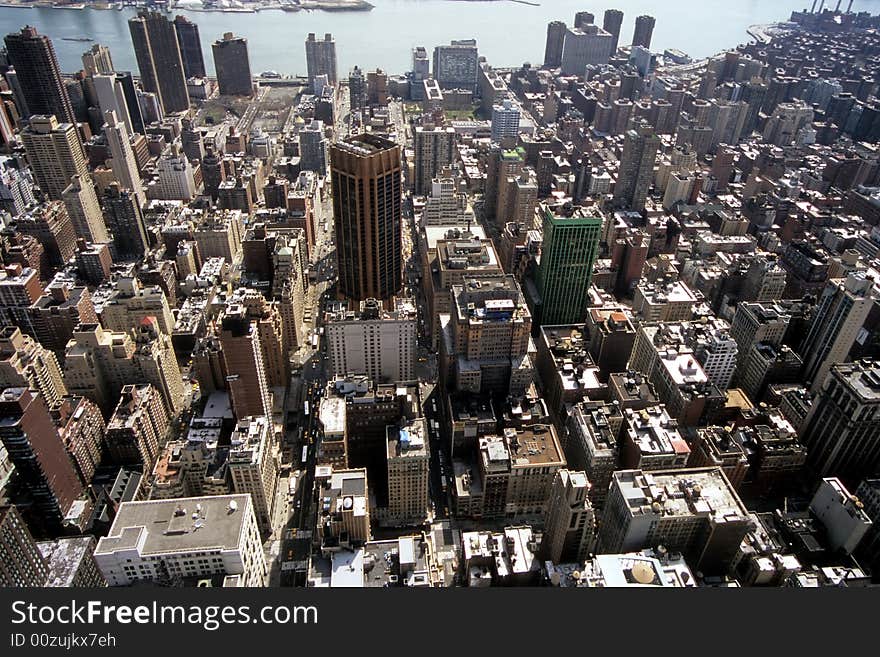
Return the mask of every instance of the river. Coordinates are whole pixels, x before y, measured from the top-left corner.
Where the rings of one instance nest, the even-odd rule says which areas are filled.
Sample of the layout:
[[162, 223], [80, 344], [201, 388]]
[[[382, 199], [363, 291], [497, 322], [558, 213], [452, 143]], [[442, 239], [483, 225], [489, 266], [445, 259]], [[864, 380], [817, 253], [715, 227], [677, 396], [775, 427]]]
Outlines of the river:
[[[272, 10], [253, 13], [174, 12], [184, 14], [199, 25], [206, 65], [213, 72], [210, 43], [228, 30], [247, 38], [253, 74], [272, 69], [287, 74], [305, 74], [304, 40], [308, 32], [331, 32], [336, 39], [339, 74], [344, 77], [355, 64], [364, 69], [382, 68], [395, 75], [411, 68], [411, 48], [419, 44], [431, 49], [452, 39], [477, 38], [480, 53], [495, 67], [515, 67], [527, 61], [539, 66], [543, 59], [547, 23], [553, 19], [571, 23], [577, 10], [593, 11], [600, 25], [605, 7], [617, 7], [625, 13], [620, 44], [629, 44], [636, 16], [647, 12], [658, 19], [651, 49], [677, 48], [698, 59], [749, 40], [745, 30], [751, 25], [787, 20], [792, 12], [810, 5], [810, 0], [611, 0], [608, 5], [574, 0], [537, 0], [539, 7], [502, 0], [491, 2], [440, 0], [370, 0], [376, 7], [370, 12], [339, 12], [305, 11], [291, 13]], [[74, 10], [0, 7], [0, 28], [5, 35], [29, 23], [52, 38], [63, 70], [70, 73], [81, 68], [80, 56], [91, 44], [64, 40], [60, 37], [88, 37], [110, 47], [116, 69], [137, 71], [127, 23], [136, 10]], [[854, 10], [880, 12], [880, 0], [856, 0]]]

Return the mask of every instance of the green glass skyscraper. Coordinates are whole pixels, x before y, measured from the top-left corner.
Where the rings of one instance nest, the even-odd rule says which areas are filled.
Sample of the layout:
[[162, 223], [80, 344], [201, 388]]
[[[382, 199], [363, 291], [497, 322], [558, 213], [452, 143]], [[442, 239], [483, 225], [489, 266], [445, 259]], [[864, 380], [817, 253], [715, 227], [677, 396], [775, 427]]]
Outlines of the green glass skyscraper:
[[589, 216], [582, 207], [570, 207], [567, 211], [554, 213], [550, 208], [543, 208], [543, 243], [541, 259], [537, 274], [537, 285], [541, 300], [540, 321], [543, 326], [581, 323], [585, 321], [593, 266], [596, 259], [602, 226], [602, 218], [598, 216]]

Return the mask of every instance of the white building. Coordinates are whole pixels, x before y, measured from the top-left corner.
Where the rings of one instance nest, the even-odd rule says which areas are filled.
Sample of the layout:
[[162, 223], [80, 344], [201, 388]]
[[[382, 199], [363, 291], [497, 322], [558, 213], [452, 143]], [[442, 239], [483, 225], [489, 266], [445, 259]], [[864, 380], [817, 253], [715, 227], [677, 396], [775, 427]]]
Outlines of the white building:
[[503, 100], [502, 104], [493, 106], [492, 113], [492, 141], [497, 142], [506, 137], [511, 137], [515, 138], [518, 136], [521, 113], [519, 107], [510, 99], [508, 98]]
[[825, 526], [830, 547], [833, 551], [841, 550], [851, 555], [873, 524], [864, 509], [864, 504], [851, 494], [837, 477], [823, 479], [810, 504], [809, 509]]
[[567, 28], [564, 39], [561, 66], [563, 75], [585, 76], [586, 66], [601, 66], [607, 64], [612, 53], [613, 37], [610, 33], [595, 25], [584, 25], [580, 28]]
[[115, 112], [111, 110], [104, 113], [106, 123], [103, 128], [111, 156], [111, 168], [114, 176], [122, 188], [130, 190], [137, 200], [141, 208], [145, 205], [146, 201], [142, 182], [125, 123], [120, 121]]
[[250, 495], [226, 495], [222, 496], [134, 502], [124, 502], [120, 507], [107, 536], [100, 539], [94, 554], [95, 563], [110, 586], [127, 586], [139, 581], [145, 581], [162, 584], [175, 584], [186, 578], [204, 578], [216, 576], [237, 576], [242, 586], [262, 586], [266, 585], [268, 570]]
[[424, 419], [419, 419], [403, 427], [389, 426], [386, 432], [386, 450], [388, 473], [389, 511], [392, 521], [401, 526], [413, 526], [423, 524], [427, 516], [430, 454], [427, 444], [427, 433]]
[[271, 531], [280, 466], [280, 460], [273, 428], [267, 417], [248, 417], [240, 420], [231, 437], [231, 446], [227, 462], [234, 493], [251, 495], [257, 520], [262, 531], [267, 533]]
[[187, 157], [182, 151], [179, 144], [175, 143], [159, 160], [157, 164], [157, 178], [155, 183], [149, 187], [150, 197], [154, 199], [190, 201], [196, 196], [196, 190], [193, 168]]
[[417, 313], [413, 301], [408, 299], [397, 299], [394, 311], [384, 311], [379, 301], [369, 299], [361, 302], [359, 311], [349, 311], [344, 303], [332, 304], [325, 317], [325, 325], [330, 361], [329, 377], [343, 377], [349, 374], [366, 375], [376, 383], [414, 380], [417, 345]]

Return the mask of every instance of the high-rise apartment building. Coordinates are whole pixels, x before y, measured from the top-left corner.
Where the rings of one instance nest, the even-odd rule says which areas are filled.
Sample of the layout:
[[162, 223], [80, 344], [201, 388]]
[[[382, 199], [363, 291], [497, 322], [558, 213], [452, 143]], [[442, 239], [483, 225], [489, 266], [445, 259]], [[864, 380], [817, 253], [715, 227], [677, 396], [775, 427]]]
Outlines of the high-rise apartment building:
[[114, 177], [122, 189], [129, 190], [142, 208], [146, 203], [146, 197], [134, 153], [129, 140], [129, 136], [124, 123], [119, 120], [113, 111], [104, 113], [105, 120], [104, 131], [111, 155], [111, 166]]
[[494, 105], [492, 109], [491, 128], [491, 132], [492, 140], [499, 142], [505, 138], [517, 138], [519, 134], [520, 115], [521, 113], [519, 108], [512, 99], [507, 98], [503, 100], [501, 104]]
[[385, 310], [377, 299], [368, 299], [360, 303], [358, 310], [349, 310], [347, 302], [339, 302], [329, 307], [324, 320], [330, 365], [329, 377], [344, 377], [350, 374], [366, 375], [376, 383], [410, 381], [415, 379], [415, 367], [417, 348], [417, 319], [416, 306], [412, 300], [397, 298], [393, 310]]
[[561, 61], [562, 75], [584, 76], [587, 66], [603, 66], [607, 64], [612, 52], [611, 48], [613, 40], [612, 35], [596, 25], [587, 24], [580, 27], [566, 28]]
[[72, 105], [64, 84], [52, 41], [47, 36], [39, 34], [35, 27], [27, 26], [17, 33], [8, 34], [5, 38], [6, 50], [9, 61], [15, 68], [17, 81], [30, 115], [55, 115], [61, 123], [75, 124], [76, 120]]
[[209, 497], [122, 502], [107, 536], [100, 539], [94, 554], [95, 563], [110, 586], [127, 586], [140, 581], [167, 586], [218, 576], [225, 576], [224, 583], [229, 586], [259, 587], [267, 584], [268, 571], [251, 495], [224, 495]]
[[82, 55], [83, 68], [87, 76], [93, 76], [99, 74], [103, 74], [112, 73], [115, 69], [112, 60], [109, 48], [103, 45], [95, 43], [91, 48]]
[[62, 193], [62, 198], [77, 237], [93, 244], [110, 242], [110, 238], [104, 219], [102, 210], [93, 184], [90, 178], [77, 175], [71, 178], [70, 184]]
[[801, 429], [800, 439], [807, 451], [807, 465], [819, 476], [838, 476], [852, 486], [866, 476], [873, 476], [880, 465], [880, 384], [880, 365], [869, 362], [833, 364], [819, 389]]
[[323, 40], [317, 40], [315, 33], [309, 33], [305, 42], [307, 73], [310, 86], [317, 76], [326, 75], [328, 80], [328, 84], [335, 86], [337, 82], [337, 61], [335, 41], [330, 33], [326, 33]]
[[102, 199], [107, 227], [113, 235], [114, 259], [139, 259], [149, 251], [149, 243], [141, 204], [137, 196], [130, 190], [121, 188], [119, 184], [114, 182], [106, 188]]
[[625, 133], [623, 150], [620, 161], [617, 181], [615, 185], [613, 198], [615, 205], [638, 211], [644, 210], [649, 188], [654, 176], [654, 165], [660, 140], [650, 125], [642, 121]]
[[161, 13], [150, 11], [141, 11], [136, 17], [129, 20], [130, 31], [144, 91], [156, 94], [161, 109], [166, 113], [182, 112], [189, 109], [190, 102], [186, 80], [185, 71], [175, 25]]
[[336, 244], [337, 248], [339, 292], [343, 296], [357, 300], [375, 298], [384, 301], [397, 294], [402, 284], [402, 234], [401, 195], [402, 191], [400, 146], [386, 138], [365, 133], [359, 136], [335, 143], [331, 148], [331, 166]]
[[656, 21], [654, 17], [647, 15], [641, 15], [636, 18], [632, 45], [633, 47], [640, 46], [650, 50], [653, 32]]
[[173, 349], [170, 336], [161, 332], [154, 318], [148, 317], [142, 321], [133, 333], [105, 331], [99, 324], [85, 324], [78, 326], [66, 348], [64, 363], [64, 381], [70, 393], [86, 397], [98, 405], [106, 417], [110, 416], [125, 384], [151, 383], [160, 393], [170, 415], [174, 418], [184, 407], [184, 393], [180, 371]]
[[476, 40], [468, 39], [466, 40], [454, 40], [448, 45], [435, 46], [433, 57], [433, 77], [442, 89], [463, 89], [475, 92], [477, 87], [479, 66], [479, 58]]
[[585, 473], [561, 468], [556, 473], [550, 492], [541, 547], [545, 558], [555, 563], [581, 563], [586, 559], [591, 549], [595, 534], [596, 525], [594, 512], [589, 496], [591, 485]]
[[202, 78], [206, 77], [206, 72], [198, 25], [181, 15], [177, 15], [173, 22], [184, 70], [184, 74], [187, 79], [195, 77]]
[[638, 470], [615, 471], [604, 508], [596, 548], [597, 553], [628, 553], [660, 545], [684, 555], [697, 568], [707, 574], [726, 572], [744, 537], [754, 529], [754, 522], [720, 467], [648, 472]]
[[14, 326], [0, 328], [0, 389], [11, 388], [28, 388], [38, 391], [49, 407], [57, 403], [67, 394], [60, 367], [54, 353], [46, 349], [32, 338], [23, 334], [19, 328]]
[[279, 479], [280, 460], [273, 426], [269, 416], [241, 418], [231, 436], [231, 447], [226, 461], [233, 492], [237, 494], [250, 494], [253, 501], [256, 518], [262, 532], [269, 533], [273, 528], [273, 516], [275, 508], [276, 490]]
[[225, 32], [222, 39], [216, 40], [212, 45], [212, 50], [220, 93], [226, 95], [253, 96], [253, 79], [248, 52], [247, 39], [240, 37], [235, 37], [232, 32]]
[[618, 48], [621, 30], [624, 15], [623, 12], [617, 9], [609, 9], [605, 11], [603, 21], [603, 29], [612, 35], [612, 39], [611, 54], [612, 56], [616, 53]]
[[69, 185], [74, 176], [88, 176], [87, 162], [74, 124], [65, 122], [59, 123], [54, 115], [32, 115], [28, 126], [20, 134], [35, 178], [42, 191], [46, 193], [50, 199], [57, 200], [62, 198], [62, 194]]
[[428, 512], [430, 464], [430, 450], [428, 446], [426, 420], [417, 419], [402, 426], [391, 425], [386, 428], [386, 455], [388, 471], [388, 510], [393, 523], [399, 526], [419, 526], [424, 523]]
[[582, 323], [586, 319], [589, 286], [591, 282], [593, 265], [597, 256], [603, 219], [592, 215], [585, 209], [576, 207], [561, 215], [545, 206], [543, 227], [544, 237], [543, 250], [537, 274], [537, 286], [540, 299], [540, 324], [545, 325], [556, 325]]
[[240, 419], [250, 416], [271, 416], [272, 407], [256, 322], [252, 321], [243, 305], [239, 304], [229, 304], [226, 309], [220, 323], [221, 328], [220, 337], [227, 373], [227, 384], [236, 418]]
[[544, 60], [544, 66], [547, 68], [557, 68], [561, 65], [563, 46], [566, 30], [566, 24], [562, 21], [553, 21], [548, 24]]
[[127, 466], [142, 466], [145, 472], [151, 471], [159, 454], [160, 445], [164, 444], [170, 422], [167, 410], [158, 391], [150, 384], [130, 384], [122, 387], [118, 403], [106, 427], [105, 442], [109, 459], [113, 464]]
[[413, 133], [414, 145], [414, 176], [413, 180], [414, 194], [419, 195], [427, 195], [431, 189], [433, 179], [439, 176], [443, 169], [455, 161], [455, 151], [456, 137], [454, 129], [450, 127], [446, 128], [438, 126], [429, 127], [423, 126], [416, 126]]
[[44, 585], [49, 574], [49, 568], [23, 519], [14, 506], [0, 506], [0, 587], [8, 588], [31, 587], [40, 587]]
[[778, 304], [742, 302], [737, 305], [731, 325], [730, 333], [737, 345], [737, 367], [742, 368], [752, 348], [759, 343], [763, 343], [776, 347], [780, 346], [786, 334], [792, 317]]
[[328, 145], [325, 135], [325, 126], [322, 120], [313, 119], [299, 131], [300, 151], [300, 167], [302, 171], [313, 171], [322, 176], [326, 175], [328, 159], [327, 152]]
[[108, 112], [114, 112], [117, 118], [124, 124], [129, 134], [133, 133], [134, 129], [122, 83], [115, 73], [97, 74], [91, 77], [91, 84], [97, 97], [98, 105], [103, 117]]
[[32, 501], [33, 516], [30, 520], [32, 527], [36, 526], [50, 533], [60, 531], [65, 517], [73, 504], [82, 494], [83, 487], [54, 425], [45, 402], [39, 393], [23, 388], [6, 388], [0, 395], [0, 439], [16, 469], [17, 476]]
[[810, 391], [815, 393], [821, 390], [829, 371], [834, 365], [845, 361], [875, 302], [874, 281], [862, 272], [853, 272], [844, 279], [831, 279], [826, 285], [817, 303], [810, 329], [801, 346], [800, 352], [804, 359], [803, 380], [810, 382]]

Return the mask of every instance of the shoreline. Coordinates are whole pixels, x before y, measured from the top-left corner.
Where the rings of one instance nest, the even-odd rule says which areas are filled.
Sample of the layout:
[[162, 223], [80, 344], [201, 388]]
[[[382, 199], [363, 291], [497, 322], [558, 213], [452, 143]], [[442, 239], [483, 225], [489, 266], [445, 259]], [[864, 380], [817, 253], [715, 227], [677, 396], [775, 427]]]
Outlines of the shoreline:
[[[298, 3], [281, 4], [276, 2], [256, 3], [249, 3], [234, 7], [200, 7], [180, 6], [168, 7], [168, 12], [181, 11], [200, 13], [257, 13], [263, 11], [282, 11], [286, 13], [295, 13], [301, 11], [324, 11], [334, 13], [339, 12], [370, 11], [376, 7], [365, 0], [302, 0]], [[27, 9], [53, 9], [69, 11], [93, 10], [98, 11], [113, 11], [121, 8], [117, 3], [73, 3], [67, 6], [48, 3], [2, 2], [0, 8]], [[126, 7], [124, 8], [141, 9], [141, 7]]]

